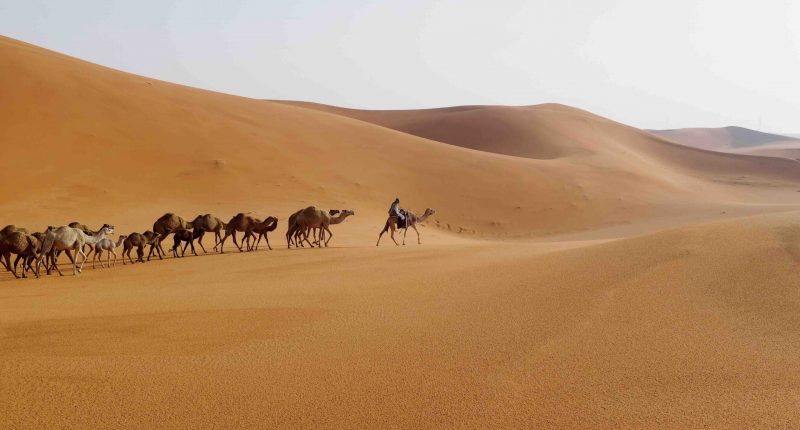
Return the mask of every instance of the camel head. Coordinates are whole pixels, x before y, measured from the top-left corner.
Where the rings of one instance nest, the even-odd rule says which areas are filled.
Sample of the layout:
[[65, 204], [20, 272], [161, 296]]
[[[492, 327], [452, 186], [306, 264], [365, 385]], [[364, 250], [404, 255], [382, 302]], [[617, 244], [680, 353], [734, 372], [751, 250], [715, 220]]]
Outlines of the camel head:
[[278, 220], [276, 217], [270, 216], [269, 217], [268, 216], [262, 224], [266, 225], [269, 230], [269, 231], [273, 231], [277, 228], [278, 224]]
[[435, 214], [435, 210], [431, 208], [427, 208], [424, 213], [424, 216], [430, 216], [434, 214]]
[[353, 210], [343, 210], [341, 213], [341, 215], [342, 217], [351, 216], [355, 214]]

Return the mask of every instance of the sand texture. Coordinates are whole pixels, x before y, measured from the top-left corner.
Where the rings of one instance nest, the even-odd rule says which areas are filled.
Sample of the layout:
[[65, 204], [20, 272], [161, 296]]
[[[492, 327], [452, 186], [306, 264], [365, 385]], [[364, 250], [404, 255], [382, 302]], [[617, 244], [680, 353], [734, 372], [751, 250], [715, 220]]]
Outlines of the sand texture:
[[[172, 211], [188, 219], [208, 212], [227, 220], [238, 212], [278, 216], [279, 228], [269, 236], [274, 249], [240, 253], [229, 244], [225, 252], [91, 270], [74, 277], [62, 258], [65, 275], [23, 280], [0, 273], [0, 428], [800, 428], [800, 165], [794, 160], [693, 148], [565, 105], [473, 106], [403, 111], [362, 111], [307, 103], [262, 101], [199, 90], [105, 68], [10, 39], [0, 38], [0, 143], [3, 149], [0, 222], [37, 230], [78, 220], [91, 226], [114, 223], [117, 234], [148, 230], [160, 215]], [[289, 214], [306, 206], [355, 210], [355, 215], [331, 229], [335, 235], [327, 249], [287, 249], [284, 235]], [[387, 237], [374, 246], [394, 197], [419, 215], [429, 206], [437, 213], [420, 228], [422, 246], [413, 230], [399, 248]]]

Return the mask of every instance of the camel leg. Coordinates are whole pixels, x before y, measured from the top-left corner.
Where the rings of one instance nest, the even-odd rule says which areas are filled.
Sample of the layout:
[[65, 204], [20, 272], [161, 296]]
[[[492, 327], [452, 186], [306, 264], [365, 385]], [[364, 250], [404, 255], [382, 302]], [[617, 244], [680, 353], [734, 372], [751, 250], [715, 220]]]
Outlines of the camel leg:
[[221, 233], [219, 232], [215, 232], [215, 246], [213, 247], [213, 251], [217, 252], [217, 246], [224, 240]]
[[309, 232], [310, 228], [306, 228], [304, 231], [303, 238], [301, 241], [301, 243], [304, 241], [309, 244], [310, 247], [312, 248], [315, 246], [308, 240], [309, 236]]
[[[111, 267], [115, 267], [116, 262], [117, 258], [117, 255], [113, 249], [109, 251], [113, 254], [114, 257], [113, 262], [113, 266]], [[110, 260], [110, 255], [109, 258]]]
[[[15, 277], [17, 277], [16, 273], [18, 264], [20, 259], [25, 258], [20, 254], [18, 254], [14, 261], [13, 266], [13, 272]], [[24, 259], [23, 261], [22, 274], [22, 278], [26, 278], [24, 267]]]
[[72, 263], [74, 267], [74, 269], [77, 269], [77, 261], [76, 261], [78, 256], [76, 252], [76, 254], [75, 257], [73, 257], [69, 249], [65, 249], [64, 252], [68, 257]]
[[67, 254], [71, 261], [73, 265], [74, 275], [77, 275], [78, 273], [76, 260], [77, 258], [77, 253], [75, 258], [72, 257], [70, 252], [69, 250], [65, 250], [66, 255]]
[[[9, 252], [10, 253], [6, 254], [6, 258], [8, 259], [8, 265], [12, 267], [11, 268], [11, 273], [13, 273], [15, 278], [19, 278], [19, 276], [17, 276], [17, 264], [19, 264], [19, 258], [20, 258], [19, 254], [17, 254], [17, 258], [14, 259], [14, 264], [15, 265], [11, 266], [11, 253]], [[22, 274], [25, 274], [25, 271], [23, 270]]]
[[22, 278], [27, 278], [27, 277], [25, 269], [25, 263], [27, 259], [27, 256], [18, 253], [17, 257], [14, 262], [13, 267], [14, 273], [16, 277], [17, 264], [18, 265], [19, 260], [22, 260], [21, 275]]
[[0, 264], [2, 264], [6, 269], [6, 270], [10, 271], [11, 270], [10, 268], [5, 262], [2, 257], [4, 256], [0, 255]]
[[[82, 269], [84, 264], [85, 263], [87, 258], [85, 252], [84, 254], [83, 249], [84, 248], [80, 247], [77, 249], [77, 253], [79, 253], [83, 258], [83, 259], [80, 265], [77, 269], [78, 269], [78, 273], [82, 273]], [[75, 260], [77, 261], [78, 254], [76, 254]]]
[[396, 246], [400, 246], [399, 245], [395, 239], [394, 234], [396, 230], [395, 226], [394, 225], [390, 225], [390, 238], [392, 239]]
[[202, 230], [198, 233], [197, 241], [204, 253], [204, 254], [207, 253], [207, 252], [203, 245], [202, 240], [203, 237], [206, 231]]
[[[92, 268], [95, 269], [96, 267], [96, 262], [100, 253], [96, 252], [95, 251], [94, 255]], [[101, 261], [101, 268], [102, 266], [102, 259]]]
[[[58, 265], [58, 255], [53, 251], [51, 251], [51, 255], [50, 256], [52, 264], [52, 267], [58, 272], [59, 276], [64, 276]], [[73, 259], [68, 251], [66, 255], [70, 256], [70, 259]], [[48, 276], [50, 272], [51, 271], [48, 271]]]
[[415, 231], [417, 235], [418, 239], [418, 244], [421, 244], [420, 236], [419, 232], [414, 224], [411, 225], [411, 226]]
[[248, 252], [253, 250], [253, 248], [251, 244], [251, 238], [252, 236], [250, 231], [246, 232], [242, 240], [242, 244]]
[[380, 241], [383, 235], [388, 231], [390, 226], [390, 222], [388, 220], [383, 229], [379, 234], [378, 240], [377, 241], [376, 246], [379, 246]]
[[151, 257], [155, 251], [156, 255], [158, 256], [160, 260], [162, 260], [164, 255], [167, 255], [163, 252], [163, 248], [161, 245], [161, 238], [158, 238], [155, 243], [151, 244], [150, 250], [148, 256], [147, 261], [150, 261]]
[[[232, 235], [232, 239], [235, 245], [236, 245], [240, 252], [243, 252], [242, 246], [240, 246], [237, 242], [236, 235], [236, 231], [233, 231]], [[242, 244], [244, 244], [243, 242]]]
[[5, 262], [6, 266], [9, 268], [8, 270], [13, 273], [14, 277], [18, 278], [17, 274], [16, 273], [16, 261], [12, 268], [12, 265], [10, 259], [10, 252], [5, 254], [4, 253]]
[[406, 227], [403, 231], [404, 232], [402, 244], [403, 245], [407, 244], [405, 242], [408, 229], [408, 227]]
[[325, 240], [325, 247], [328, 247], [328, 244], [330, 240], [331, 240], [333, 235], [328, 226], [323, 226], [320, 230], [320, 237], [322, 238], [324, 232], [327, 232], [328, 234], [327, 240]]
[[[195, 241], [191, 240], [188, 243], [191, 248], [192, 254], [196, 256], [198, 256], [197, 252], [196, 251], [193, 242]], [[186, 247], [185, 246], [184, 249], [184, 253], [186, 249]]]
[[287, 248], [291, 248], [292, 243], [293, 245], [293, 240], [296, 229], [295, 227], [294, 229], [290, 227], [287, 231], [286, 236], [287, 244]]
[[49, 260], [52, 267], [50, 268], [56, 268], [58, 263], [58, 260], [60, 256], [63, 251], [61, 250], [54, 249], [49, 256]]
[[32, 272], [38, 279], [38, 273], [37, 275], [34, 269], [33, 264], [33, 263], [35, 260], [35, 255], [29, 255], [27, 259], [27, 269], [25, 270], [28, 270]]
[[[272, 250], [269, 240], [268, 235], [268, 233], [264, 233], [263, 235], [267, 244], [269, 250]], [[260, 242], [260, 239], [259, 240]]]
[[219, 247], [219, 251], [220, 253], [224, 253], [224, 243], [230, 235], [231, 234], [226, 231], [226, 232], [223, 238], [215, 245], [214, 249], [216, 250], [218, 246]]

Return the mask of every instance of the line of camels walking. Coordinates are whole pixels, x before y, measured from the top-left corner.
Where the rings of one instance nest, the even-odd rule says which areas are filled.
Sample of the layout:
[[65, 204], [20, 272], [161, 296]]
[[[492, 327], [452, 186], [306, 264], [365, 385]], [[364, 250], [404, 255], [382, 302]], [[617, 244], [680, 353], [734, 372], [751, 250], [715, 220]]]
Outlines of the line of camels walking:
[[[238, 213], [226, 223], [216, 216], [209, 214], [200, 215], [190, 222], [173, 213], [167, 213], [155, 221], [152, 230], [121, 235], [115, 241], [108, 237], [115, 232], [112, 224], [104, 224], [99, 230], [92, 230], [77, 221], [64, 226], [50, 226], [42, 232], [30, 232], [24, 228], [9, 225], [0, 230], [0, 264], [17, 278], [26, 278], [29, 271], [38, 278], [43, 265], [48, 275], [54, 270], [63, 275], [57, 264], [60, 254], [65, 253], [72, 264], [74, 275], [81, 273], [84, 264], [93, 253], [93, 268], [99, 260], [103, 268], [102, 255], [106, 255], [105, 267], [113, 267], [117, 263], [117, 250], [121, 247], [123, 264], [140, 262], [144, 263], [156, 255], [161, 260], [166, 254], [162, 242], [171, 234], [173, 238], [172, 252], [174, 257], [184, 257], [188, 247], [195, 256], [195, 240], [206, 254], [202, 239], [206, 233], [214, 233], [215, 242], [212, 251], [224, 253], [224, 245], [229, 236], [240, 252], [257, 250], [263, 238], [267, 246], [271, 250], [268, 234], [278, 227], [278, 218], [270, 216], [263, 220], [244, 213]], [[341, 223], [355, 212], [351, 210], [323, 210], [310, 206], [290, 214], [286, 235], [287, 247], [327, 247], [333, 236], [330, 226]], [[395, 245], [399, 245], [394, 236], [396, 230], [403, 230], [403, 246], [408, 228], [414, 228], [420, 245], [420, 236], [416, 226], [436, 212], [429, 207], [420, 217], [411, 212], [404, 212], [406, 222], [402, 226], [399, 217], [390, 215], [379, 235], [376, 247], [380, 244], [381, 237], [388, 231]], [[237, 240], [236, 232], [244, 233], [240, 244]], [[130, 256], [134, 248], [137, 253], [136, 261]], [[21, 274], [16, 272], [21, 261]], [[148, 253], [145, 260], [145, 249], [149, 247]], [[11, 263], [11, 254], [17, 256]]]

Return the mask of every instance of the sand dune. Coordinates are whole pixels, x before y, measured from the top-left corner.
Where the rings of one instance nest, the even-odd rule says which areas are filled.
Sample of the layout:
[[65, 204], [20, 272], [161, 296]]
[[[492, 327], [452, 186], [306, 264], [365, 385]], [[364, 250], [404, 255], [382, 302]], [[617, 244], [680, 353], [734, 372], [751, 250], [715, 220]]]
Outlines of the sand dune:
[[[406, 206], [421, 212], [426, 207], [437, 208], [440, 228], [477, 237], [513, 237], [558, 233], [632, 222], [657, 210], [674, 211], [676, 199], [683, 205], [677, 212], [713, 206], [773, 201], [768, 191], [738, 186], [722, 193], [718, 188], [745, 175], [747, 183], [768, 182], [792, 186], [800, 180], [800, 168], [793, 163], [694, 151], [653, 137], [646, 133], [571, 108], [551, 107], [523, 109], [540, 118], [541, 129], [548, 130], [547, 145], [573, 155], [554, 160], [501, 156], [481, 151], [467, 150], [344, 117], [298, 107], [231, 96], [174, 85], [107, 69], [4, 38], [0, 46], [1, 86], [6, 102], [0, 108], [0, 135], [10, 159], [27, 161], [10, 163], [5, 174], [16, 179], [0, 184], [0, 223], [26, 224], [36, 229], [77, 219], [88, 224], [101, 224], [113, 218], [120, 230], [143, 229], [168, 209], [188, 217], [211, 211], [226, 219], [241, 210], [283, 219], [296, 208], [309, 204], [354, 209], [358, 219], [375, 219], [363, 225], [371, 237], [379, 227], [389, 202], [398, 195]], [[519, 108], [496, 108], [512, 119], [520, 119]]]
[[693, 128], [666, 130], [651, 130], [652, 133], [668, 138], [684, 145], [703, 149], [726, 152], [751, 151], [763, 146], [780, 145], [789, 145], [800, 146], [800, 139], [794, 137], [767, 133], [740, 127], [731, 126], [722, 128]]
[[[0, 186], [0, 221], [35, 228], [77, 220], [93, 225], [112, 222], [120, 233], [146, 229], [167, 210], [189, 217], [210, 211], [225, 219], [240, 211], [280, 217], [272, 251], [210, 255], [85, 271], [82, 275], [17, 281], [0, 274], [0, 373], [1, 427], [500, 428], [711, 428], [797, 427], [798, 355], [796, 274], [800, 247], [800, 164], [790, 160], [714, 152], [693, 148], [568, 106], [472, 106], [412, 111], [361, 111], [295, 102], [267, 102], [190, 88], [112, 70], [9, 39], [0, 39], [0, 137], [6, 161]], [[310, 204], [355, 210], [356, 215], [334, 228], [333, 248], [289, 250], [279, 244], [288, 213]], [[424, 245], [373, 247], [390, 201], [398, 195], [409, 209], [437, 208], [436, 217], [421, 228]]]

